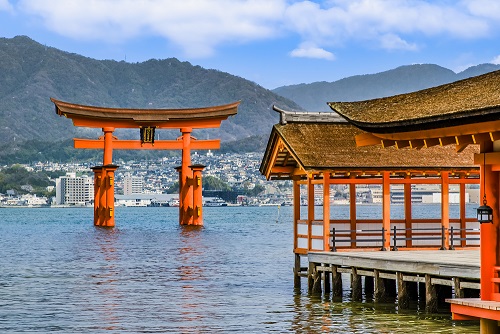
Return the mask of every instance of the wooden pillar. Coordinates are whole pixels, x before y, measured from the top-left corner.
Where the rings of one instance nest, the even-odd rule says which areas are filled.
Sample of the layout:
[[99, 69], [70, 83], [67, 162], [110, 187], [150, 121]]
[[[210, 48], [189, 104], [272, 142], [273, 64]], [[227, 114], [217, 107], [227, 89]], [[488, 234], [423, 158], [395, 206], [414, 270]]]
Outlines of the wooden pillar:
[[[330, 280], [331, 272], [329, 271], [324, 271], [323, 274], [323, 290], [325, 294], [330, 294], [331, 290]], [[331, 265], [323, 265], [329, 268], [331, 268]]]
[[203, 211], [202, 188], [202, 170], [206, 167], [200, 164], [190, 165], [193, 175], [193, 207], [193, 225], [203, 225], [203, 216], [202, 211]]
[[183, 208], [182, 201], [183, 197], [181, 196], [183, 189], [181, 185], [183, 181], [182, 168], [182, 166], [178, 166], [174, 168], [178, 173], [179, 179], [178, 178], [179, 190], [179, 224], [182, 224], [183, 220]]
[[382, 222], [384, 230], [384, 243], [382, 246], [382, 250], [390, 250], [390, 221], [391, 223], [390, 214], [390, 200], [391, 202], [390, 195], [390, 176], [389, 172], [383, 172], [382, 200], [383, 212]]
[[193, 202], [192, 171], [189, 167], [191, 164], [191, 151], [190, 153], [191, 136], [192, 128], [181, 128], [182, 136], [182, 152], [181, 175], [181, 183], [179, 184], [180, 190], [180, 209], [182, 212], [182, 218], [181, 225], [191, 225], [193, 222]]
[[[412, 240], [408, 240], [412, 237], [412, 201], [411, 183], [404, 183], [404, 205], [405, 227], [405, 235], [407, 239], [405, 243], [408, 248], [412, 247]], [[405, 177], [406, 179], [411, 180], [411, 175], [407, 174]]]
[[307, 220], [308, 224], [308, 250], [312, 250], [312, 225], [314, 218], [315, 220], [314, 209], [314, 184], [312, 183], [313, 177], [313, 175], [308, 175], [308, 184], [307, 182], [308, 190], [308, 208], [308, 216]]
[[429, 313], [433, 313], [437, 312], [438, 306], [436, 289], [435, 287], [431, 282], [431, 276], [429, 275], [425, 275], [425, 280], [426, 296], [425, 300], [426, 302], [425, 311]]
[[323, 242], [323, 251], [330, 251], [330, 181], [330, 173], [326, 171], [323, 175]]
[[[466, 218], [466, 187], [465, 183], [461, 183], [459, 187], [460, 187], [460, 232], [459, 234], [461, 239], [460, 242], [460, 246], [465, 248], [466, 244], [466, 229], [467, 225]], [[459, 176], [461, 179], [465, 179], [464, 175]]]
[[453, 278], [454, 287], [454, 291], [455, 295], [454, 298], [459, 298], [457, 299], [464, 298], [464, 290], [461, 288], [460, 283], [460, 278], [456, 277]]
[[105, 201], [104, 222], [99, 226], [110, 227], [115, 227], [115, 208], [114, 201], [115, 203], [114, 192], [114, 174], [118, 166], [109, 164], [111, 165], [102, 166], [104, 167], [103, 172], [103, 177], [105, 173], [104, 185], [105, 189]]
[[[350, 195], [350, 229], [351, 231], [350, 236], [351, 240], [354, 240], [357, 238], [356, 233], [357, 228], [356, 219], [357, 221], [356, 214], [357, 216], [356, 209], [356, 185], [355, 183], [351, 183], [350, 185], [349, 183]], [[351, 243], [351, 248], [356, 248], [356, 243], [353, 241]], [[349, 178], [354, 179], [354, 175]]]
[[450, 225], [449, 220], [449, 172], [442, 172], [441, 175], [441, 226], [444, 232], [444, 244], [442, 249], [449, 249], [449, 229]]
[[102, 215], [100, 213], [103, 206], [101, 202], [101, 191], [105, 192], [101, 188], [103, 180], [102, 174], [103, 166], [96, 166], [91, 168], [93, 170], [94, 174], [94, 225], [96, 226], [100, 226], [101, 224], [101, 219]]
[[497, 320], [493, 320], [481, 318], [480, 321], [480, 334], [499, 334], [500, 332], [500, 331]]
[[361, 277], [357, 272], [357, 268], [353, 267], [352, 266], [351, 279], [351, 297], [353, 301], [361, 301], [362, 299], [362, 284]]
[[294, 179], [293, 182], [293, 249], [295, 252], [298, 246], [298, 221], [301, 219], [300, 214], [300, 186], [298, 182], [298, 179]]
[[[494, 277], [494, 268], [498, 263], [497, 259], [499, 250], [498, 247], [499, 205], [499, 181], [498, 172], [492, 171], [492, 165], [484, 164], [481, 167], [481, 195], [486, 194], [487, 203], [493, 210], [493, 223], [483, 223], [480, 227], [480, 270], [481, 300], [494, 300], [494, 290], [492, 281]], [[481, 144], [480, 149], [481, 153], [486, 153], [492, 151], [492, 145], [490, 142], [489, 145]]]
[[332, 293], [333, 297], [342, 297], [342, 277], [340, 272], [338, 272], [338, 266], [333, 265], [332, 268]]
[[308, 275], [309, 279], [309, 292], [315, 294], [321, 294], [321, 274], [317, 269], [317, 263], [309, 263], [309, 271]]
[[104, 133], [104, 140], [103, 161], [103, 165], [108, 165], [112, 164], [113, 144], [113, 133], [115, 129], [114, 127], [105, 127], [101, 129]]
[[375, 289], [374, 298], [375, 302], [383, 302], [386, 300], [386, 296], [384, 279], [380, 277], [380, 273], [379, 270], [374, 270], [374, 283]]
[[403, 279], [403, 273], [401, 272], [397, 272], [396, 274], [397, 278], [397, 282], [398, 302], [398, 308], [401, 309], [408, 309], [409, 307], [409, 300], [410, 300], [408, 291], [407, 287], [407, 283]]
[[300, 275], [301, 271], [301, 261], [300, 254], [296, 254], [295, 252], [294, 268], [294, 288], [298, 290], [300, 290], [301, 286], [301, 279]]

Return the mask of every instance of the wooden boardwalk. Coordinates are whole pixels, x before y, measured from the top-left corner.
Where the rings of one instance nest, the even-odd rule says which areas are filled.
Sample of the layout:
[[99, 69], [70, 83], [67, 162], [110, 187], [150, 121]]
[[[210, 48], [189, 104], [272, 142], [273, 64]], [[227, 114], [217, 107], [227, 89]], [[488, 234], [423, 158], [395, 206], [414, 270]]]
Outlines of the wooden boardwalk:
[[341, 294], [342, 288], [341, 274], [350, 274], [351, 281], [352, 300], [361, 300], [363, 286], [361, 278], [365, 279], [364, 287], [365, 293], [373, 293], [375, 301], [387, 299], [387, 295], [397, 296], [399, 308], [406, 308], [412, 298], [422, 300], [425, 293], [426, 309], [431, 312], [437, 310], [438, 301], [447, 298], [463, 298], [473, 294], [478, 295], [480, 287], [479, 281], [480, 275], [480, 256], [478, 248], [466, 250], [431, 250], [397, 251], [333, 252], [309, 252], [307, 256], [309, 264], [306, 274], [302, 270], [307, 268], [299, 268], [296, 263], [296, 273], [300, 276], [307, 276], [309, 291], [316, 293], [323, 290], [327, 293], [333, 292], [334, 296]]
[[478, 249], [471, 249], [467, 250], [456, 250], [452, 251], [432, 250], [410, 251], [390, 251], [358, 252], [309, 252], [308, 257], [309, 262], [328, 264], [344, 267], [352, 267], [370, 269], [376, 269], [382, 271], [399, 272], [423, 275], [429, 274], [429, 275], [445, 277], [458, 277], [466, 279], [474, 279], [479, 280], [480, 276], [480, 261]]

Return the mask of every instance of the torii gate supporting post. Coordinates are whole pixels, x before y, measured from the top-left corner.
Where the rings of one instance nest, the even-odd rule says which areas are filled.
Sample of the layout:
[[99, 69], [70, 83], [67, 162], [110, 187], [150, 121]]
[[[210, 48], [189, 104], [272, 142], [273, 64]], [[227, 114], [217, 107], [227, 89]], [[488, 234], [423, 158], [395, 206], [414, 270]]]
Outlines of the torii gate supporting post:
[[101, 196], [101, 192], [102, 174], [103, 167], [101, 166], [96, 166], [91, 168], [93, 170], [94, 174], [94, 225], [96, 226], [100, 226], [101, 224], [100, 220], [101, 200], [100, 201]]
[[203, 218], [202, 209], [203, 205], [202, 200], [202, 171], [206, 166], [199, 164], [188, 166], [192, 169], [193, 175], [193, 209], [194, 207], [193, 214], [193, 225], [203, 225]]
[[101, 225], [99, 226], [108, 227], [115, 227], [114, 208], [114, 174], [118, 166], [110, 164], [110, 165], [103, 166], [103, 176], [105, 175], [102, 186], [105, 190], [105, 202], [101, 203], [103, 207], [101, 211], [102, 212]]
[[181, 225], [193, 225], [193, 194], [192, 177], [193, 179], [192, 171], [189, 167], [191, 164], [190, 148], [191, 140], [191, 136], [192, 128], [181, 128], [183, 145], [182, 152], [181, 174], [180, 185], [179, 183], [180, 191], [180, 208], [182, 219], [180, 222]]

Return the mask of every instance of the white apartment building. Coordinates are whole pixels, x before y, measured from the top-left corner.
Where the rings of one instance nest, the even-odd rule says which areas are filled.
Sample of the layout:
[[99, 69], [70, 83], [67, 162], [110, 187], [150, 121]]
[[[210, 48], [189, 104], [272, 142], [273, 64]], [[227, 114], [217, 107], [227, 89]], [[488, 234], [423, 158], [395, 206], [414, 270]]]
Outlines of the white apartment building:
[[123, 190], [124, 195], [140, 194], [143, 193], [143, 189], [144, 181], [142, 177], [136, 176], [131, 176], [131, 174], [130, 173], [126, 173], [124, 177]]
[[93, 178], [88, 176], [77, 177], [75, 172], [68, 172], [65, 176], [59, 177], [56, 181], [56, 205], [87, 205], [93, 202], [94, 198], [94, 185]]

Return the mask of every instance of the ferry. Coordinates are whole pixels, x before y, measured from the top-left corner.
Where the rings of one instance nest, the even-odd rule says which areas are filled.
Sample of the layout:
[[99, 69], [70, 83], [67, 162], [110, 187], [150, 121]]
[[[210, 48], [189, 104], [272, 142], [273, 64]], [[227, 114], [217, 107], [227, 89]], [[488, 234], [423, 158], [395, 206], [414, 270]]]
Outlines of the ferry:
[[204, 202], [204, 206], [209, 207], [217, 207], [228, 206], [228, 204], [222, 199], [218, 197], [211, 199]]

